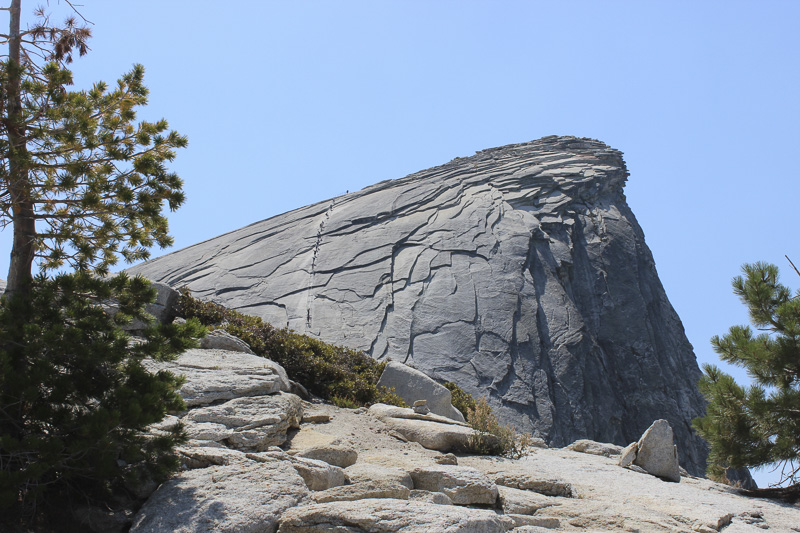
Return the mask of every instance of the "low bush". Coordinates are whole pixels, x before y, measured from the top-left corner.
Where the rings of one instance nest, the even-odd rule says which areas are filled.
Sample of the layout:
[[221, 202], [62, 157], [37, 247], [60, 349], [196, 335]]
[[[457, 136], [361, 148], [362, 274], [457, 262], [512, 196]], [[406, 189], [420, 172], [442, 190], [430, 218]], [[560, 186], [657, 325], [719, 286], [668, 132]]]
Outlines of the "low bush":
[[451, 392], [451, 404], [458, 409], [466, 419], [470, 410], [476, 408], [476, 401], [471, 395], [462, 389], [456, 384], [452, 382], [445, 382], [441, 384]]
[[[182, 428], [160, 436], [144, 435], [145, 427], [163, 419], [166, 412], [186, 408], [177, 391], [183, 380], [168, 372], [150, 373], [141, 362], [146, 357], [167, 361], [194, 344], [203, 329], [196, 320], [185, 324], [149, 327], [142, 342], [132, 343], [130, 338], [118, 325], [133, 318], [148, 320], [143, 307], [155, 298], [155, 291], [144, 278], [130, 278], [122, 274], [104, 280], [74, 273], [50, 279], [36, 278], [30, 295], [0, 298], [0, 510], [0, 515], [8, 528], [13, 515], [27, 521], [66, 498], [86, 502], [106, 499], [118, 490], [151, 479], [161, 481], [180, 466], [172, 448], [186, 439]], [[106, 304], [113, 299], [118, 305], [119, 313], [110, 313]]]
[[470, 439], [468, 444], [470, 453], [484, 455], [497, 455], [516, 459], [527, 455], [531, 446], [532, 438], [530, 434], [518, 434], [512, 426], [500, 424], [485, 398], [481, 397], [475, 402], [475, 407], [468, 410], [467, 417], [467, 422], [476, 432]]
[[291, 379], [301, 384], [311, 393], [342, 407], [364, 406], [374, 403], [386, 403], [401, 406], [406, 405], [401, 398], [388, 389], [376, 385], [386, 363], [377, 362], [363, 352], [340, 346], [335, 346], [305, 335], [298, 334], [287, 328], [276, 328], [257, 317], [249, 316], [216, 303], [197, 299], [192, 296], [187, 288], [182, 288], [179, 302], [180, 314], [186, 318], [198, 318], [203, 325], [221, 329], [247, 342], [255, 353], [274, 361], [283, 366]]

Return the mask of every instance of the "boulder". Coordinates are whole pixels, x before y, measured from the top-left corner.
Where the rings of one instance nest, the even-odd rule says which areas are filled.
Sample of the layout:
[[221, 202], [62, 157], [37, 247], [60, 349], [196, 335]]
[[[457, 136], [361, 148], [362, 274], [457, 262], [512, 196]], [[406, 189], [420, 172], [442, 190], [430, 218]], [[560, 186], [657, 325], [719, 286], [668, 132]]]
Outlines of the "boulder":
[[131, 511], [127, 509], [117, 510], [111, 510], [105, 507], [95, 506], [83, 505], [72, 510], [72, 514], [77, 522], [87, 531], [95, 533], [120, 533], [127, 532], [131, 527], [133, 520], [133, 515]]
[[644, 433], [638, 442], [636, 456], [633, 463], [653, 475], [672, 482], [680, 482], [680, 475], [677, 448], [673, 443], [673, 432], [668, 422], [662, 418], [654, 422]]
[[302, 417], [301, 398], [289, 393], [279, 393], [272, 395], [237, 398], [218, 405], [199, 407], [192, 410], [182, 419], [187, 424], [187, 430], [192, 438], [198, 438], [196, 428], [203, 428], [210, 432], [209, 436], [217, 435], [210, 439], [219, 442], [223, 441], [234, 448], [251, 451], [262, 451], [271, 446], [283, 445], [287, 439], [287, 431], [291, 428], [297, 428]]
[[[152, 286], [156, 289], [157, 293], [156, 298], [154, 302], [146, 305], [145, 311], [154, 317], [155, 321], [162, 324], [171, 323], [173, 319], [177, 316], [177, 306], [180, 293], [166, 284], [158, 282], [152, 282]], [[129, 323], [122, 326], [121, 329], [128, 331], [140, 331], [145, 329], [149, 325], [139, 320], [134, 320]], [[112, 303], [111, 308], [112, 312], [117, 309]]]
[[551, 446], [561, 447], [583, 438], [623, 445], [639, 438], [642, 428], [658, 418], [667, 418], [675, 429], [683, 466], [696, 475], [705, 472], [706, 445], [688, 423], [704, 413], [705, 402], [696, 385], [702, 374], [680, 321], [659, 280], [655, 263], [623, 191], [629, 174], [620, 152], [595, 139], [549, 136], [539, 140], [489, 149], [436, 167], [272, 217], [133, 267], [130, 271], [174, 286], [187, 285], [197, 297], [207, 298], [330, 343], [364, 351], [377, 360], [407, 363], [427, 375], [457, 383], [475, 398], [483, 394], [502, 422], [546, 439]]
[[200, 348], [205, 349], [213, 349], [253, 354], [249, 345], [241, 339], [221, 329], [216, 329], [207, 333], [205, 337], [200, 340]]
[[289, 463], [275, 459], [264, 463], [250, 461], [187, 471], [177, 475], [160, 486], [136, 515], [131, 533], [222, 533], [275, 532], [280, 518], [290, 509], [307, 501], [309, 493], [303, 480]]
[[504, 520], [492, 511], [457, 507], [396, 499], [366, 499], [355, 501], [341, 501], [315, 504], [298, 507], [286, 511], [281, 519], [279, 533], [329, 533], [333, 532], [372, 533], [418, 533], [427, 531], [441, 533], [504, 533], [507, 529]]
[[601, 443], [586, 439], [575, 441], [575, 442], [566, 447], [569, 450], [608, 457], [619, 455], [622, 451], [622, 447], [613, 444], [605, 443]]
[[410, 489], [403, 485], [391, 482], [370, 480], [331, 488], [320, 492], [313, 493], [311, 498], [320, 503], [335, 501], [350, 501], [377, 498], [408, 499], [410, 493]]
[[375, 481], [388, 482], [402, 485], [410, 489], [414, 488], [413, 482], [409, 473], [399, 468], [388, 466], [382, 466], [369, 463], [357, 463], [346, 468], [345, 472], [351, 483], [356, 483], [364, 481]]
[[391, 418], [382, 419], [390, 429], [400, 434], [407, 440], [417, 442], [426, 448], [443, 452], [460, 451], [466, 451], [469, 447], [469, 440], [475, 432], [471, 428], [422, 420]]
[[345, 446], [327, 445], [322, 446], [317, 446], [305, 449], [297, 453], [296, 456], [320, 460], [335, 466], [342, 468], [346, 468], [356, 463], [359, 454], [353, 449]]
[[426, 402], [424, 406], [432, 412], [461, 422], [465, 421], [462, 413], [452, 406], [451, 399], [451, 394], [448, 389], [420, 371], [398, 362], [390, 361], [386, 366], [377, 384], [392, 389], [409, 405], [414, 405], [417, 401], [422, 400]]
[[455, 465], [431, 465], [431, 466], [416, 468], [410, 472], [415, 489], [444, 493], [457, 505], [495, 505], [498, 497], [498, 490], [495, 484], [483, 473], [473, 468]]
[[145, 366], [152, 371], [167, 370], [186, 377], [186, 381], [179, 391], [188, 407], [192, 407], [247, 396], [260, 396], [289, 390], [289, 381], [285, 371], [280, 365], [268, 359], [250, 354], [236, 352], [216, 350], [190, 349], [179, 356], [176, 360], [168, 362], [145, 361]]
[[414, 409], [378, 403], [371, 406], [368, 410], [370, 414], [382, 420], [388, 418], [393, 418], [428, 421], [444, 424], [465, 427], [470, 427], [468, 424], [446, 417], [431, 413], [425, 414], [415, 412]]

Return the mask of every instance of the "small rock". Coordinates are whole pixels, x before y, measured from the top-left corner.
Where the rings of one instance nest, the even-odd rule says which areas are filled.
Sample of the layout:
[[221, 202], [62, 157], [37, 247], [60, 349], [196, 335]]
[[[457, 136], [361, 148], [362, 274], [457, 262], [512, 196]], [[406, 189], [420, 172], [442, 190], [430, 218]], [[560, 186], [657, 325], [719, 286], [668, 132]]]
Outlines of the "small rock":
[[315, 424], [326, 423], [330, 421], [330, 415], [326, 413], [317, 412], [315, 413], [304, 413], [303, 417], [301, 422]]
[[416, 400], [412, 408], [415, 413], [426, 415], [432, 411], [427, 407], [427, 400]]
[[440, 456], [435, 459], [436, 464], [451, 465], [457, 465], [458, 463], [457, 457], [453, 453], [448, 453]]
[[301, 451], [296, 454], [297, 456], [320, 460], [333, 465], [343, 468], [349, 467], [357, 462], [358, 454], [354, 449], [343, 446], [328, 445], [326, 446], [318, 446], [306, 449]]
[[622, 449], [621, 447], [613, 444], [606, 443], [602, 443], [587, 439], [583, 439], [574, 442], [566, 447], [567, 449], [578, 452], [608, 457], [621, 454]]

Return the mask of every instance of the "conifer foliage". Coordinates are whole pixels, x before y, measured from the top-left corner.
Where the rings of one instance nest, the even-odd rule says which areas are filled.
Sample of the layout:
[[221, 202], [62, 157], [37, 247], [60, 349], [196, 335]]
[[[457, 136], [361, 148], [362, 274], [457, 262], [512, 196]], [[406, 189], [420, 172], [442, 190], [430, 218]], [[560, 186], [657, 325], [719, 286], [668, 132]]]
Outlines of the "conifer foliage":
[[777, 463], [782, 464], [783, 482], [800, 483], [798, 459], [800, 455], [800, 290], [793, 297], [789, 288], [779, 283], [779, 272], [776, 266], [759, 262], [742, 266], [744, 275], [733, 279], [733, 290], [747, 306], [752, 323], [760, 333], [755, 333], [749, 326], [734, 326], [722, 337], [716, 336], [710, 341], [722, 360], [745, 368], [754, 382], [749, 388], [738, 385], [732, 377], [713, 365], [704, 364], [704, 375], [699, 385], [709, 402], [706, 415], [693, 421], [695, 428], [710, 443], [709, 474], [715, 478], [722, 478], [726, 468], [755, 467]]
[[[66, 494], [79, 501], [103, 497], [123, 483], [133, 486], [146, 479], [161, 479], [179, 466], [171, 449], [185, 438], [180, 426], [159, 436], [144, 434], [145, 427], [161, 420], [168, 410], [179, 410], [185, 407], [176, 390], [182, 379], [168, 372], [149, 373], [143, 365], [143, 359], [167, 360], [194, 344], [194, 339], [202, 328], [197, 322], [153, 326], [145, 331], [143, 340], [134, 343], [118, 326], [134, 318], [148, 320], [142, 307], [156, 295], [147, 280], [119, 275], [106, 280], [84, 274], [72, 274], [49, 279], [42, 276], [35, 278], [29, 298], [5, 298], [0, 301], [0, 476], [0, 510], [12, 506], [29, 511], [45, 494], [55, 500]], [[119, 312], [109, 312], [108, 302], [113, 301]]]

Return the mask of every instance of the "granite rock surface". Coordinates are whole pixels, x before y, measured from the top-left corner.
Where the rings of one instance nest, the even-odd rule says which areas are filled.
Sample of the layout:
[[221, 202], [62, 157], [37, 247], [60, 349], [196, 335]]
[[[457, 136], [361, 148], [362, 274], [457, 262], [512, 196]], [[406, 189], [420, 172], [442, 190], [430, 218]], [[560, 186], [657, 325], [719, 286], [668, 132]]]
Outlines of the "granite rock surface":
[[667, 419], [674, 430], [682, 465], [695, 475], [703, 472], [707, 449], [690, 428], [691, 419], [703, 414], [704, 402], [695, 385], [701, 374], [681, 323], [666, 296], [640, 228], [622, 192], [628, 175], [621, 153], [596, 140], [568, 137], [548, 137], [535, 141], [491, 149], [407, 176], [279, 215], [129, 269], [174, 287], [187, 285], [194, 294], [330, 342], [364, 350], [376, 359], [402, 361], [437, 379], [455, 382], [475, 396], [485, 395], [502, 420], [560, 447], [581, 439], [625, 445], [637, 439], [655, 419]]

